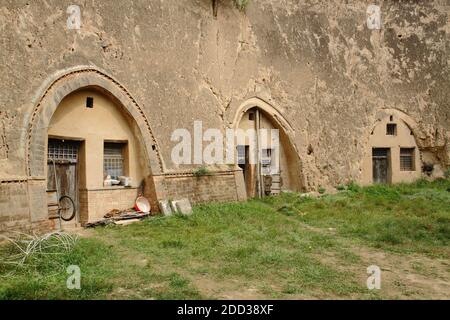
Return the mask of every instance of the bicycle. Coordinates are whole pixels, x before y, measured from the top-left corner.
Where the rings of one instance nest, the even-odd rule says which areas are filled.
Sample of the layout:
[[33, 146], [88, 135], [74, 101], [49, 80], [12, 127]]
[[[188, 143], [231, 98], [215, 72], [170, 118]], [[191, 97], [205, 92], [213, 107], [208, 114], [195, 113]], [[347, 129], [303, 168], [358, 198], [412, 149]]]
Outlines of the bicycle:
[[65, 195], [61, 197], [59, 197], [60, 192], [57, 179], [56, 168], [55, 160], [53, 159], [49, 159], [52, 161], [54, 173], [55, 182], [56, 190], [54, 190], [55, 194], [54, 200], [58, 199], [57, 203], [57, 207], [58, 217], [62, 220], [67, 222], [72, 220], [75, 218], [76, 214], [76, 208], [74, 200], [69, 196]]
[[61, 219], [67, 222], [73, 220], [75, 217], [76, 213], [75, 204], [72, 198], [68, 196], [64, 196], [59, 199], [58, 204], [58, 214]]

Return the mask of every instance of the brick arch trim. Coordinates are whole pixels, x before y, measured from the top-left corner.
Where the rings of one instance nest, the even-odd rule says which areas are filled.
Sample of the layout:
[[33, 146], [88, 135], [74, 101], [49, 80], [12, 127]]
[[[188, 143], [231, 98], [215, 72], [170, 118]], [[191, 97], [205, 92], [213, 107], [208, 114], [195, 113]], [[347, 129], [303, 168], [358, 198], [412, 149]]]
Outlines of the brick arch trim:
[[[238, 128], [244, 114], [249, 110], [255, 107], [263, 111], [279, 125], [285, 132], [288, 136], [291, 141], [295, 137], [295, 132], [290, 124], [281, 113], [278, 109], [273, 106], [262, 99], [255, 97], [247, 100], [239, 106], [235, 115], [232, 125], [234, 129]], [[295, 149], [296, 149], [296, 145], [292, 144]]]
[[112, 77], [95, 67], [91, 66], [82, 66], [60, 72], [52, 76], [40, 89], [36, 97], [33, 109], [28, 121], [26, 150], [27, 176], [34, 178], [44, 178], [45, 170], [47, 129], [54, 113], [64, 98], [68, 95], [78, 90], [86, 88], [95, 88], [105, 93], [116, 101], [128, 114], [135, 122], [139, 129], [148, 159], [148, 165], [152, 175], [160, 175], [165, 171], [163, 160], [159, 151], [159, 147], [152, 130], [149, 121], [142, 108], [125, 87]]
[[370, 133], [374, 131], [381, 121], [387, 117], [393, 116], [399, 119], [405, 123], [412, 132], [416, 141], [417, 146], [422, 149], [423, 145], [423, 142], [426, 138], [420, 128], [418, 123], [411, 117], [402, 111], [397, 109], [389, 108], [385, 108], [378, 111], [376, 115], [377, 119], [370, 129]]

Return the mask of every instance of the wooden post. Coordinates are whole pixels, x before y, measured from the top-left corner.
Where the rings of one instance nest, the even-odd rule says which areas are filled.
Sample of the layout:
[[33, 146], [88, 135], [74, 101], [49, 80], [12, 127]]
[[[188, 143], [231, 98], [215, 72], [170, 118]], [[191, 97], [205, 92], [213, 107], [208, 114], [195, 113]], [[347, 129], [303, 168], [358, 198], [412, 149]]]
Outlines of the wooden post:
[[257, 148], [257, 155], [256, 174], [257, 180], [256, 178], [257, 188], [257, 193], [259, 198], [262, 198], [263, 195], [262, 188], [261, 156], [261, 152], [260, 133], [260, 113], [259, 109], [256, 109], [256, 115], [255, 113], [256, 119], [255, 123], [256, 125], [256, 138], [257, 144], [256, 142]]

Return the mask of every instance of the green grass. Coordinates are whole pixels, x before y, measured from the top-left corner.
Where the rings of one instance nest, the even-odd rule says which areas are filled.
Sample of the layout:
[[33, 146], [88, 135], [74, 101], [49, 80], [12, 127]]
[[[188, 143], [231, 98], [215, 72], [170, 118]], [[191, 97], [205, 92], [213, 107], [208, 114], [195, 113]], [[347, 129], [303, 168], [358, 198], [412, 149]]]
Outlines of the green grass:
[[[51, 256], [37, 257], [27, 262], [24, 266], [19, 268], [0, 264], [0, 299], [100, 299], [105, 297], [107, 293], [112, 290], [113, 285], [110, 279], [116, 272], [113, 267], [118, 258], [112, 249], [101, 242], [93, 239], [82, 239], [71, 252], [62, 252]], [[72, 265], [78, 265], [83, 271], [83, 289], [80, 291], [75, 291], [67, 290], [66, 281], [69, 276], [66, 272], [67, 268]], [[3, 250], [0, 254], [7, 254]]]
[[[450, 233], [450, 182], [444, 180], [431, 183], [422, 181], [409, 185], [361, 187], [354, 185], [335, 195], [325, 195], [317, 199], [303, 197], [294, 193], [244, 203], [210, 204], [195, 207], [193, 216], [157, 217], [126, 227], [109, 227], [96, 229], [89, 238], [81, 238], [73, 251], [50, 257], [38, 257], [19, 269], [0, 264], [0, 299], [201, 299], [216, 298], [223, 295], [240, 298], [299, 298], [304, 297], [327, 298], [383, 298], [384, 296], [367, 290], [364, 279], [367, 263], [353, 251], [354, 247], [363, 246], [407, 256], [412, 254], [448, 260]], [[66, 289], [66, 268], [70, 265], [79, 265], [82, 272], [82, 288], [79, 292]], [[422, 274], [426, 274], [427, 265], [415, 262], [411, 267]], [[8, 255], [9, 247], [3, 246], [0, 257]], [[241, 296], [249, 292], [257, 295]]]
[[434, 256], [448, 257], [449, 252], [448, 248], [450, 240], [450, 180], [440, 180], [432, 183], [424, 181], [419, 181], [413, 184], [401, 184], [393, 186], [380, 185], [362, 188], [353, 185], [350, 190], [333, 195], [325, 196], [319, 199], [300, 199], [294, 194], [287, 194], [280, 198], [269, 198], [264, 201], [273, 206], [283, 206], [289, 202], [292, 210], [304, 213], [298, 216], [298, 220], [313, 226], [323, 228], [335, 228], [341, 235], [362, 241], [366, 244], [384, 249], [402, 253], [422, 253]]

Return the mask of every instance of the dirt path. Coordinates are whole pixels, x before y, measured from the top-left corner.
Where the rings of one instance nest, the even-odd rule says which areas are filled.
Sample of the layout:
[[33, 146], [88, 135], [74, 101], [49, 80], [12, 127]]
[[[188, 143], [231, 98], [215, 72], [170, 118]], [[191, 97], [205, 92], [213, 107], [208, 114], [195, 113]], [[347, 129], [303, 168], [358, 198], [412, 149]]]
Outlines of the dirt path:
[[[430, 258], [423, 255], [415, 254], [409, 255], [392, 253], [355, 243], [349, 239], [337, 235], [335, 230], [314, 228], [294, 220], [298, 227], [306, 231], [313, 232], [333, 237], [339, 244], [340, 248], [339, 252], [331, 250], [313, 254], [321, 263], [339, 271], [347, 274], [364, 288], [368, 279], [367, 267], [374, 265], [378, 266], [382, 269], [381, 282], [381, 290], [376, 292], [377, 296], [383, 299], [450, 299], [450, 262], [444, 259]], [[257, 284], [252, 285], [244, 284], [240, 279], [225, 279], [219, 280], [208, 274], [202, 275], [192, 273], [186, 269], [170, 266], [170, 271], [175, 272], [190, 280], [191, 284], [206, 298], [223, 299], [232, 299], [253, 300], [274, 298], [262, 292], [257, 288]], [[127, 263], [127, 269], [131, 270], [147, 266], [148, 256], [120, 244], [112, 237], [98, 237], [107, 244], [115, 247], [116, 251]], [[142, 288], [125, 288], [118, 283], [110, 298], [120, 298], [137, 296]], [[274, 292], [279, 292], [281, 298], [296, 299], [317, 299], [317, 296], [282, 295], [280, 288], [273, 287]], [[163, 273], [168, 271], [166, 266], [152, 266], [153, 271]], [[97, 237], [93, 231], [82, 231], [82, 237]], [[325, 292], [321, 296], [327, 299], [340, 298]], [[342, 256], [346, 254], [356, 257], [351, 261]], [[361, 295], [348, 298], [359, 299]]]
[[[339, 271], [352, 275], [362, 287], [366, 286], [368, 276], [367, 267], [374, 265], [379, 266], [381, 270], [381, 290], [375, 293], [383, 299], [450, 299], [450, 267], [449, 262], [442, 259], [433, 259], [420, 255], [400, 255], [384, 252], [370, 247], [350, 245], [349, 249], [351, 253], [357, 256], [359, 261], [352, 264], [345, 262], [332, 252], [324, 252], [316, 256], [321, 263], [328, 265]], [[221, 299], [264, 299], [271, 298], [252, 287], [243, 287], [241, 282], [237, 280], [225, 281], [219, 281], [206, 277], [193, 277], [181, 269], [180, 272], [191, 279], [193, 283], [204, 295]], [[318, 296], [295, 296], [285, 297], [285, 298], [296, 299], [314, 299]], [[326, 294], [326, 299], [343, 298]], [[360, 298], [360, 295], [349, 298]]]
[[356, 244], [344, 237], [338, 235], [335, 229], [324, 229], [318, 228], [302, 223], [295, 219], [291, 218], [290, 220], [301, 228], [318, 234], [330, 236], [339, 241], [343, 248], [351, 254], [356, 255], [358, 263], [349, 263], [343, 260], [339, 255], [332, 251], [321, 252], [315, 256], [325, 265], [329, 265], [340, 271], [351, 274], [361, 285], [366, 286], [368, 277], [367, 270], [368, 266], [378, 266], [381, 270], [381, 288], [377, 293], [382, 299], [450, 299], [450, 263], [449, 259], [432, 258], [419, 254], [396, 254], [360, 244]]
[[450, 299], [450, 269], [449, 262], [442, 259], [432, 259], [422, 255], [400, 255], [384, 252], [371, 248], [361, 246], [357, 247], [353, 247], [351, 251], [360, 256], [365, 265], [376, 265], [380, 267], [382, 271], [382, 288], [380, 292], [381, 296], [397, 299]]
[[419, 254], [396, 254], [360, 244], [354, 244], [348, 239], [336, 235], [335, 230], [314, 228], [305, 224], [307, 229], [317, 233], [330, 235], [339, 240], [348, 252], [357, 256], [360, 261], [354, 264], [343, 263], [339, 257], [333, 252], [326, 252], [316, 256], [322, 263], [335, 266], [338, 270], [353, 274], [359, 283], [366, 284], [368, 275], [363, 267], [376, 266], [380, 267], [381, 271], [381, 290], [377, 293], [384, 299], [450, 299], [450, 261], [445, 259], [437, 258], [432, 258]]

